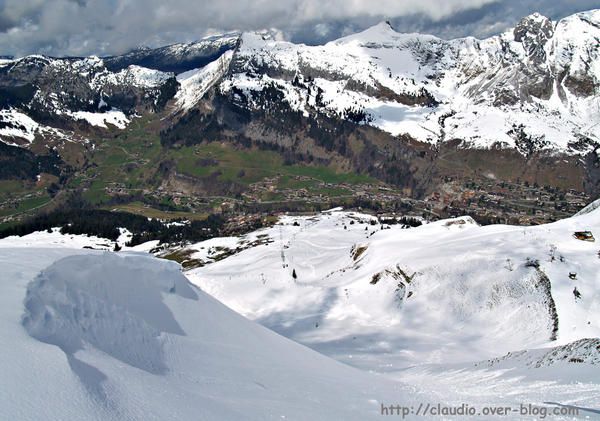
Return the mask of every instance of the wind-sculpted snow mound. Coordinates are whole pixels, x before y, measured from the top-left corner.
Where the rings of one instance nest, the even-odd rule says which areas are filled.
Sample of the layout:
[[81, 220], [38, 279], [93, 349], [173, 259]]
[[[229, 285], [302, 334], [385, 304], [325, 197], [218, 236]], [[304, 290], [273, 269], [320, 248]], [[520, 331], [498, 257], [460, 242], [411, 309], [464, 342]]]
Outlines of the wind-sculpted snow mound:
[[25, 302], [26, 313], [23, 318], [23, 324], [31, 336], [41, 341], [56, 345], [69, 356], [89, 344], [125, 363], [155, 374], [167, 371], [163, 360], [162, 333], [167, 332], [179, 335], [185, 334], [163, 301], [161, 294], [168, 293], [177, 294], [184, 298], [197, 299], [197, 295], [187, 283], [187, 279], [174, 268], [175, 264], [166, 261], [156, 265], [148, 265], [146, 260], [131, 256], [123, 257], [109, 253], [98, 256], [88, 255], [68, 257], [58, 261], [44, 271], [29, 285]]
[[139, 420], [146, 419], [191, 420], [344, 419], [378, 419], [381, 402], [415, 403], [418, 391], [414, 388], [348, 367], [286, 339], [240, 316], [189, 283], [177, 264], [144, 254], [99, 252], [81, 249], [4, 247], [0, 249], [0, 375], [0, 419], [36, 420], [41, 419]]

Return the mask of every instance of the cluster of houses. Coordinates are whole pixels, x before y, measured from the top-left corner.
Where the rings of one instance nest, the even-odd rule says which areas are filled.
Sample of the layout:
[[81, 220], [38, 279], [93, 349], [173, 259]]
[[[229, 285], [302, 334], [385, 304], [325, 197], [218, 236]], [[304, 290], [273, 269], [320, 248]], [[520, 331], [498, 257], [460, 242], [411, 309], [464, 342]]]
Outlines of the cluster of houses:
[[545, 223], [571, 216], [586, 205], [590, 198], [584, 193], [575, 190], [561, 191], [555, 188], [526, 183], [490, 180], [477, 182], [471, 181], [463, 182], [449, 178], [444, 180], [439, 190], [432, 193], [426, 200], [434, 205], [434, 209], [445, 209], [450, 216], [460, 213], [467, 213], [480, 220], [491, 218], [499, 222], [523, 225], [529, 225]]

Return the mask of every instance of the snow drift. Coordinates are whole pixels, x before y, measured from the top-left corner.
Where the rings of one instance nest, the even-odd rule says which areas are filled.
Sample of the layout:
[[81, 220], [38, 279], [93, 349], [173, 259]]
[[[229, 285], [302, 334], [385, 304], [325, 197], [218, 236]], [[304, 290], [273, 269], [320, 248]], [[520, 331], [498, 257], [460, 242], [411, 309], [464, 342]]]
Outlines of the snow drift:
[[0, 384], [0, 419], [37, 420], [43, 414], [45, 419], [208, 419], [358, 419], [379, 418], [379, 401], [414, 400], [415, 389], [343, 365], [282, 337], [240, 316], [187, 282], [177, 264], [142, 254], [115, 253], [68, 249], [2, 248], [0, 252], [0, 354], [0, 370], [3, 374]]
[[198, 299], [196, 293], [190, 288], [185, 277], [168, 266], [145, 265], [143, 260], [132, 256], [122, 258], [110, 253], [99, 256], [89, 255], [68, 257], [57, 262], [44, 271], [28, 286], [23, 323], [30, 335], [42, 341], [59, 346], [70, 357], [86, 343], [125, 363], [155, 374], [163, 373], [166, 369], [161, 341], [164, 332], [180, 335], [185, 334], [162, 299], [162, 294], [176, 294], [183, 298]]

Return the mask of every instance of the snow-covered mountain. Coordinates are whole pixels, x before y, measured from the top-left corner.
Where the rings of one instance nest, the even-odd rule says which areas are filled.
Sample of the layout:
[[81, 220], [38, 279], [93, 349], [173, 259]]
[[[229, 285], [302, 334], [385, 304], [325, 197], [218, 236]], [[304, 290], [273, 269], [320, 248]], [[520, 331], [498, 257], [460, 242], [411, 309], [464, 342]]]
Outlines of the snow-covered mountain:
[[245, 33], [233, 58], [230, 72], [219, 87], [223, 92], [244, 92], [251, 107], [264, 107], [258, 93], [270, 87], [279, 90], [292, 108], [306, 114], [318, 111], [371, 124], [394, 135], [406, 134], [425, 143], [457, 139], [464, 141], [466, 147], [515, 147], [525, 153], [543, 148], [576, 154], [600, 139], [600, 10], [575, 14], [555, 23], [538, 14], [523, 18], [514, 29], [485, 40], [469, 38], [446, 41], [429, 35], [397, 33], [388, 23], [382, 23], [359, 33], [319, 46], [297, 45], [278, 40], [269, 33]]
[[[524, 18], [514, 28], [500, 35], [483, 40], [471, 38], [444, 40], [428, 35], [399, 33], [385, 22], [361, 32], [316, 47], [282, 41], [276, 30], [215, 35], [191, 44], [178, 44], [157, 49], [142, 49], [117, 57], [77, 59], [60, 59], [38, 56], [0, 62], [0, 87], [7, 98], [0, 105], [4, 108], [0, 135], [5, 142], [16, 143], [19, 126], [10, 122], [23, 121], [23, 140], [33, 135], [21, 113], [57, 126], [49, 116], [88, 120], [93, 126], [109, 123], [122, 128], [135, 113], [160, 110], [174, 96], [175, 112], [193, 109], [213, 87], [231, 101], [251, 110], [281, 107], [281, 102], [306, 116], [322, 114], [376, 127], [393, 135], [405, 135], [423, 142], [434, 143], [458, 139], [468, 148], [511, 147], [527, 155], [539, 150], [561, 151], [572, 155], [594, 151], [600, 138], [600, 10], [577, 13], [555, 23], [537, 13]], [[174, 74], [183, 73], [175, 83]]]
[[240, 33], [234, 32], [220, 35], [210, 36], [195, 42], [170, 45], [154, 49], [146, 48], [141, 48], [120, 56], [104, 57], [107, 68], [113, 71], [118, 71], [133, 65], [145, 67], [165, 72], [179, 73], [203, 67], [216, 59], [226, 52], [234, 49], [239, 45]]
[[[311, 46], [284, 41], [279, 30], [232, 33], [209, 37], [196, 42], [135, 51], [116, 57], [58, 58], [35, 56], [0, 60], [0, 142], [25, 148], [38, 155], [58, 155], [60, 161], [52, 174], [65, 177], [83, 166], [96, 146], [111, 137], [129, 138], [124, 129], [140, 116], [147, 131], [159, 137], [164, 149], [215, 141], [277, 151], [286, 162], [330, 166], [339, 171], [362, 173], [391, 185], [420, 200], [443, 189], [444, 180], [485, 183], [490, 179], [575, 190], [595, 197], [600, 191], [600, 159], [597, 154], [600, 123], [600, 10], [590, 10], [553, 22], [537, 13], [524, 18], [510, 31], [481, 41], [473, 38], [445, 40], [428, 35], [399, 33], [385, 22], [358, 33], [321, 45]], [[23, 155], [23, 151], [10, 151], [11, 156]]]
[[0, 64], [0, 91], [2, 95], [0, 121], [0, 136], [5, 143], [26, 146], [36, 138], [44, 138], [51, 135], [66, 137], [83, 122], [91, 126], [107, 128], [107, 123], [121, 129], [126, 127], [131, 117], [139, 113], [159, 110], [174, 93], [177, 87], [174, 75], [134, 65], [117, 71], [108, 70], [105, 61], [97, 57], [92, 57], [81, 59], [57, 59], [39, 56], [30, 56], [12, 61], [6, 61]]

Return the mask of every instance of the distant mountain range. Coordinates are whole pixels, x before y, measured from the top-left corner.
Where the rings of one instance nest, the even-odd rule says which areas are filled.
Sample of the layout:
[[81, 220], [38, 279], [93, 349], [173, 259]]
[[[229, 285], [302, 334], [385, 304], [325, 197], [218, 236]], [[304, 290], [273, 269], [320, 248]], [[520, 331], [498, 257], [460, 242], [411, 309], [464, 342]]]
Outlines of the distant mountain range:
[[[117, 136], [141, 116], [160, 121], [152, 126], [165, 150], [215, 141], [224, 141], [245, 148], [257, 147], [278, 152], [287, 162], [330, 167], [338, 171], [364, 174], [404, 190], [408, 196], [422, 198], [441, 189], [442, 180], [518, 180], [596, 195], [600, 192], [600, 164], [597, 153], [600, 145], [600, 10], [591, 10], [553, 22], [537, 13], [526, 17], [506, 33], [483, 40], [468, 38], [445, 40], [429, 35], [397, 33], [386, 21], [359, 33], [315, 47], [283, 41], [276, 30], [225, 34], [186, 44], [177, 44], [155, 49], [139, 49], [118, 57], [54, 58], [36, 55], [0, 61], [0, 139], [9, 147], [27, 148], [38, 157], [52, 153], [60, 158], [55, 171], [56, 176], [83, 169], [89, 153], [106, 135]], [[1, 158], [15, 168], [25, 152], [10, 151]], [[75, 154], [63, 152], [67, 144], [88, 145]], [[167, 164], [160, 178], [177, 177]], [[229, 186], [222, 192], [241, 191]]]

